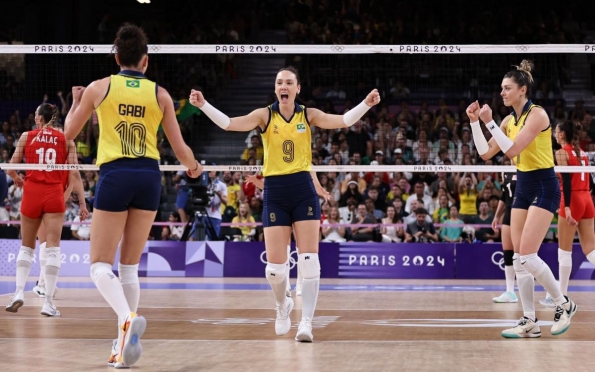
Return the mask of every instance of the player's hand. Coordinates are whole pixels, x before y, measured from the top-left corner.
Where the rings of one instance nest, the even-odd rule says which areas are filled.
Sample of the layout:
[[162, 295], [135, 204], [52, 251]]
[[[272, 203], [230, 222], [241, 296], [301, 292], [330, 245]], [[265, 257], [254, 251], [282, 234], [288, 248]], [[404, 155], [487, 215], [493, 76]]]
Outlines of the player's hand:
[[479, 114], [480, 119], [486, 124], [492, 121], [492, 111], [489, 105], [486, 104], [482, 107], [481, 108]]
[[24, 184], [24, 182], [23, 178], [19, 175], [17, 173], [17, 175], [13, 180], [16, 187], [22, 188]]
[[325, 201], [330, 202], [330, 194], [327, 190], [320, 186], [316, 186], [316, 192], [318, 196], [322, 197]]
[[499, 230], [498, 225], [499, 225], [502, 223], [500, 222], [502, 218], [500, 217], [501, 218], [494, 217], [492, 223], [492, 228], [494, 232], [498, 232]]
[[86, 87], [80, 86], [73, 86], [72, 89], [72, 93], [73, 101], [80, 101], [81, 98]]
[[188, 169], [186, 172], [187, 175], [191, 178], [197, 178], [202, 174], [203, 170], [203, 167], [197, 160], [196, 163], [197, 168], [192, 170]]
[[372, 107], [380, 103], [381, 99], [379, 93], [377, 89], [373, 89], [367, 96], [364, 101], [369, 107]]
[[89, 213], [86, 206], [86, 203], [80, 205], [79, 215], [80, 221], [84, 221], [89, 217]]
[[480, 107], [478, 101], [475, 101], [470, 104], [466, 110], [466, 112], [471, 122], [475, 122], [479, 121], [479, 117]]
[[206, 102], [206, 101], [203, 95], [200, 91], [192, 89], [191, 92], [189, 99], [190, 103], [194, 106], [201, 108]]
[[569, 207], [565, 207], [566, 220], [568, 224], [569, 224], [572, 226], [577, 226], [578, 224], [578, 222], [572, 217], [570, 208]]
[[258, 179], [256, 175], [256, 174], [252, 175], [247, 175], [245, 178], [245, 182], [248, 184], [252, 184], [256, 185]]

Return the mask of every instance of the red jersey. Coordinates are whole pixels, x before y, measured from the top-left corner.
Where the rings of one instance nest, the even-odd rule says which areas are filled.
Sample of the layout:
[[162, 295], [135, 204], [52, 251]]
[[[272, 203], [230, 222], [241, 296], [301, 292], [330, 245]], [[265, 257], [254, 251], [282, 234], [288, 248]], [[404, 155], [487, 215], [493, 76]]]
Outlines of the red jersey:
[[[67, 142], [63, 133], [53, 128], [48, 128], [44, 129], [38, 129], [27, 132], [27, 141], [24, 152], [25, 160], [27, 164], [67, 164], [68, 155]], [[26, 173], [26, 180], [39, 183], [54, 184], [66, 184], [68, 179], [68, 171], [34, 170], [28, 170]]]
[[[571, 191], [590, 191], [590, 186], [589, 173], [571, 173]], [[589, 161], [587, 156], [581, 149], [580, 158], [575, 152], [574, 148], [571, 144], [567, 144], [562, 147], [568, 153], [568, 166], [589, 166]], [[563, 191], [563, 185], [561, 185], [561, 191]]]

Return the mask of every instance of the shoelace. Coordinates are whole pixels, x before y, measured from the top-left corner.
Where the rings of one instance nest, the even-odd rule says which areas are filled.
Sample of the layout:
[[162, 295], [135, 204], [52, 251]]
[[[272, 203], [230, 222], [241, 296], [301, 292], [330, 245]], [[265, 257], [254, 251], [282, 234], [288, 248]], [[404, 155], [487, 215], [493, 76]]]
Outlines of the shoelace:
[[277, 304], [276, 309], [277, 315], [277, 319], [283, 319], [287, 318], [286, 309], [286, 304], [281, 305]]
[[554, 322], [558, 322], [559, 321], [561, 316], [564, 312], [565, 310], [563, 305], [560, 305], [556, 307], [555, 312]]
[[521, 317], [518, 323], [519, 326], [525, 326], [527, 323], [527, 318], [525, 317]]

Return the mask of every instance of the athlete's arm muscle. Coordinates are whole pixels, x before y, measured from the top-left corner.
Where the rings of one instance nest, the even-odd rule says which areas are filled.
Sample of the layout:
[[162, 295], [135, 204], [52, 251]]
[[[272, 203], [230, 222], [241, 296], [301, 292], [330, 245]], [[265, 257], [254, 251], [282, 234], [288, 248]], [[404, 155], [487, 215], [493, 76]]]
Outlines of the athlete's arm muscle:
[[328, 114], [318, 109], [314, 108], [307, 108], [307, 116], [310, 124], [324, 129], [334, 129], [345, 128], [346, 126], [343, 119], [343, 115]]
[[230, 131], [236, 131], [245, 132], [250, 131], [258, 126], [259, 127], [264, 130], [267, 123], [269, 119], [269, 108], [259, 108], [244, 116], [230, 118], [230, 126], [225, 130]]
[[64, 133], [67, 140], [74, 140], [77, 136], [91, 115], [93, 111], [102, 101], [105, 97], [111, 79], [108, 77], [103, 79], [94, 81], [86, 87], [77, 86], [72, 88], [73, 98], [72, 106], [65, 120], [64, 129]]
[[[24, 155], [25, 145], [26, 147], [28, 134], [29, 133], [25, 132], [20, 137], [10, 162], [12, 164], [16, 164], [21, 163]], [[9, 177], [14, 180], [17, 175], [17, 171], [13, 169], [9, 169], [7, 173]]]
[[[69, 176], [69, 187], [71, 184], [74, 191], [78, 197], [79, 203], [81, 207], [85, 207], [86, 203], [85, 204], [84, 188], [80, 174], [79, 170], [71, 170]], [[67, 147], [68, 149], [68, 164], [78, 164], [78, 160], [76, 148], [74, 141], [68, 141]]]

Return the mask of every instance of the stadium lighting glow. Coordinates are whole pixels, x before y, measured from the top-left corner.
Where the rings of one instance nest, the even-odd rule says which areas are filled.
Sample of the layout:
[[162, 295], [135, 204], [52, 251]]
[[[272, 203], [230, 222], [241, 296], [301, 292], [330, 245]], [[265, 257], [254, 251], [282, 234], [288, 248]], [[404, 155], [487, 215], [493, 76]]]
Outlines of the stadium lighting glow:
[[144, 4], [148, 4], [152, 2], [149, 0], [137, 0], [139, 3]]

